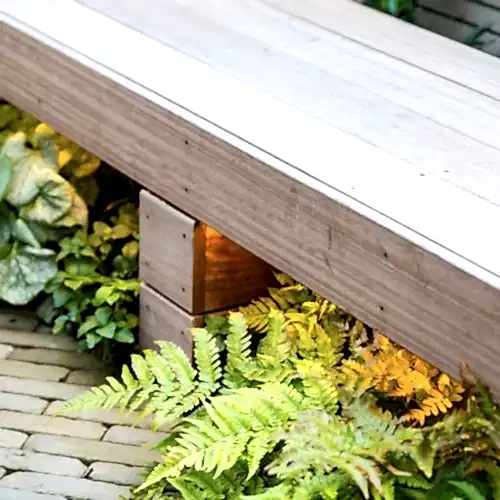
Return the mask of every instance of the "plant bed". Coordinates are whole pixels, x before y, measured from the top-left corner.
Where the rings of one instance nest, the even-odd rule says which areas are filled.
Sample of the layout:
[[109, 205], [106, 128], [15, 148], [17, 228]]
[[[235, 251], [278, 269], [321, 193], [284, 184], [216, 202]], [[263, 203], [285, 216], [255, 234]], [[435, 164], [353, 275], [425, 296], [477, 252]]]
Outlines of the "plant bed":
[[463, 386], [285, 275], [277, 275], [280, 286], [269, 290], [269, 294], [226, 316], [216, 315], [206, 317], [205, 328], [193, 328], [195, 367], [191, 366], [189, 357], [174, 343], [159, 341], [159, 350], [145, 350], [142, 356], [134, 355], [120, 376], [68, 403], [64, 411], [90, 411], [117, 406], [126, 411], [142, 410], [142, 416], [153, 416], [156, 428], [174, 424], [169, 437], [154, 447], [164, 458], [152, 467], [132, 498], [144, 500], [163, 499], [174, 491], [185, 500], [220, 499], [249, 500], [422, 500], [497, 500], [500, 493], [499, 437], [500, 413], [484, 385], [463, 365]]

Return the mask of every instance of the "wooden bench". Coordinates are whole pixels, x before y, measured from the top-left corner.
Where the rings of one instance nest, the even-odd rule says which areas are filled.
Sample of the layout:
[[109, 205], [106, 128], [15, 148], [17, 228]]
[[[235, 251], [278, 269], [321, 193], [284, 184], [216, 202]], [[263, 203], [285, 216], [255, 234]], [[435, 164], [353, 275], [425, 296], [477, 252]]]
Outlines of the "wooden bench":
[[[500, 142], [500, 62], [490, 56], [344, 0], [242, 0], [238, 2], [163, 0], [121, 0], [3, 0], [0, 16], [0, 95], [40, 117], [143, 185], [151, 193], [187, 215], [193, 221], [202, 221], [276, 268], [289, 273], [455, 377], [464, 359], [500, 394], [500, 266], [496, 228], [500, 217]], [[167, 309], [156, 289], [157, 326], [166, 322], [160, 314]], [[199, 301], [195, 286], [185, 292], [188, 301]]]

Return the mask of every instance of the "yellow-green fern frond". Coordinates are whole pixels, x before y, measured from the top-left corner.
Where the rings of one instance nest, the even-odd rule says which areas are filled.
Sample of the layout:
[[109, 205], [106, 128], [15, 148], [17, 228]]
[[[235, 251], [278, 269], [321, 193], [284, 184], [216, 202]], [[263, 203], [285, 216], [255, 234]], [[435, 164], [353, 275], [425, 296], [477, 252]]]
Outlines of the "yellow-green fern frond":
[[268, 328], [268, 318], [269, 314], [272, 310], [279, 309], [276, 303], [270, 297], [265, 297], [252, 301], [249, 305], [240, 307], [239, 310], [243, 315], [249, 328], [258, 332], [266, 332]]
[[251, 468], [255, 469], [264, 455], [263, 443], [267, 440], [268, 449], [272, 449], [276, 443], [275, 432], [280, 429], [285, 428], [287, 423], [296, 416], [303, 406], [303, 398], [293, 387], [283, 384], [265, 384], [258, 388], [240, 388], [227, 395], [215, 396], [210, 403], [204, 403], [205, 413], [196, 418], [187, 418], [177, 437], [175, 445], [169, 448], [164, 457], [164, 463], [159, 465], [154, 469], [141, 488], [146, 488], [164, 479], [181, 475], [185, 469], [193, 468], [198, 471], [211, 472], [216, 476], [233, 467], [250, 446]]
[[258, 347], [257, 354], [261, 356], [267, 356], [275, 358], [280, 363], [285, 361], [290, 355], [291, 346], [285, 333], [285, 319], [284, 314], [280, 311], [275, 310], [270, 312], [268, 316], [268, 328], [267, 333], [261, 340]]
[[280, 485], [266, 489], [265, 491], [257, 494], [251, 495], [245, 495], [241, 496], [241, 500], [289, 500], [293, 498], [293, 489], [291, 485], [286, 484], [282, 483]]
[[145, 349], [143, 356], [135, 354], [131, 357], [132, 373], [126, 364], [122, 370], [121, 381], [112, 377], [107, 377], [107, 383], [95, 388], [68, 402], [62, 411], [86, 411], [118, 407], [123, 411], [141, 410], [139, 419], [154, 413], [155, 428], [173, 421], [199, 405], [219, 389], [222, 373], [216, 341], [205, 329], [194, 330], [194, 354], [198, 370], [193, 369], [186, 354], [175, 345], [167, 342], [159, 342], [160, 352]]
[[226, 387], [233, 388], [237, 388], [245, 385], [245, 377], [243, 373], [251, 357], [251, 352], [250, 348], [251, 342], [251, 337], [247, 329], [247, 325], [244, 317], [242, 313], [229, 313], [229, 332], [226, 339], [227, 360], [226, 361], [224, 378], [223, 382]]
[[321, 363], [308, 360], [296, 360], [295, 365], [298, 374], [302, 382], [304, 395], [306, 395], [307, 407], [312, 410], [323, 410], [331, 414], [337, 413], [338, 409], [338, 401], [337, 382], [335, 379], [335, 374], [326, 370]]

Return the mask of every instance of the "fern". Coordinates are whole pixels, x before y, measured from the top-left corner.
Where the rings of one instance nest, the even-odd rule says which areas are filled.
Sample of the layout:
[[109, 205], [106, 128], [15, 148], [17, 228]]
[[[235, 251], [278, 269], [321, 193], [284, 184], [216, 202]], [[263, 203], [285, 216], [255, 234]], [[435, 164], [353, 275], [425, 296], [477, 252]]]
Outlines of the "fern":
[[463, 399], [464, 388], [457, 382], [453, 380], [447, 375], [442, 373], [415, 355], [390, 342], [387, 338], [380, 334], [376, 334], [374, 343], [368, 347], [364, 346], [358, 348], [358, 359], [351, 358], [343, 361], [342, 370], [346, 377], [346, 384], [351, 387], [357, 387], [360, 392], [373, 389], [384, 395], [390, 400], [401, 403], [401, 414], [402, 422], [423, 425], [429, 417], [447, 413], [455, 404]]
[[[460, 410], [452, 406], [463, 394], [462, 386], [377, 333], [373, 345], [368, 342], [370, 332], [361, 324], [286, 276], [280, 276], [283, 288], [273, 290], [270, 299], [274, 303], [259, 320], [265, 322], [258, 337], [253, 337], [242, 312], [207, 319], [207, 328], [193, 329], [194, 368], [181, 350], [170, 343], [159, 343], [159, 352], [151, 350], [131, 357], [131, 364], [123, 368], [121, 378], [108, 378], [106, 383], [67, 403], [66, 410], [120, 407], [124, 411], [139, 411], [140, 418], [153, 413], [156, 427], [176, 421], [167, 438], [154, 446], [164, 459], [149, 471], [142, 485], [134, 493], [135, 500], [158, 500], [174, 488], [184, 499], [265, 500], [318, 500], [322, 499], [357, 500], [451, 499], [480, 494], [487, 500], [498, 498], [500, 445], [499, 413], [487, 390], [468, 373], [469, 398]], [[425, 413], [425, 427], [404, 425], [417, 421], [416, 410]], [[330, 356], [326, 351], [333, 345], [336, 338], [340, 351]], [[351, 358], [339, 363], [340, 358], [351, 351]], [[436, 413], [443, 418], [428, 419]], [[449, 466], [457, 465], [447, 476]], [[255, 304], [263, 314], [264, 306]]]
[[160, 353], [152, 350], [145, 350], [143, 356], [135, 354], [131, 357], [132, 373], [127, 364], [122, 368], [121, 382], [113, 377], [107, 377], [107, 383], [81, 395], [65, 405], [63, 412], [76, 411], [85, 411], [118, 407], [123, 411], [142, 410], [139, 418], [143, 418], [151, 413], [155, 414], [155, 428], [174, 421], [185, 413], [190, 411], [219, 389], [222, 374], [215, 339], [207, 331], [193, 331], [194, 339], [194, 353], [198, 371], [193, 369], [185, 353], [172, 343], [158, 342]]
[[348, 315], [333, 304], [314, 293], [288, 276], [281, 274], [275, 275], [283, 287], [269, 289], [269, 297], [263, 297], [240, 309], [250, 329], [262, 333], [268, 333], [272, 324], [271, 320], [276, 311], [281, 311], [285, 320], [285, 333], [289, 340], [288, 349], [304, 358], [320, 360], [328, 368], [333, 368], [340, 362], [344, 355], [343, 351], [350, 328], [351, 319]]
[[[359, 409], [352, 420], [346, 420], [320, 412], [305, 413], [295, 425], [281, 435], [285, 444], [279, 457], [268, 472], [285, 480], [290, 476], [297, 480], [303, 477], [307, 477], [311, 470], [324, 473], [341, 472], [357, 485], [365, 498], [369, 498], [371, 486], [381, 495], [384, 490], [381, 469], [390, 453], [397, 451], [401, 453], [415, 445], [417, 434], [405, 429], [397, 429], [395, 423], [380, 422], [379, 427], [374, 427], [373, 418], [359, 417], [365, 412]], [[369, 422], [368, 427], [363, 423]]]
[[[205, 413], [203, 418], [187, 420], [174, 445], [164, 457], [164, 464], [157, 466], [142, 487], [145, 488], [165, 478], [179, 476], [185, 468], [194, 467], [197, 471], [214, 472], [215, 477], [232, 468], [249, 446], [251, 450], [250, 459], [252, 469], [258, 468], [263, 455], [262, 450], [273, 448], [272, 436], [276, 430], [281, 429], [304, 407], [302, 395], [289, 386], [278, 384], [266, 384], [259, 388], [239, 388], [230, 395], [221, 395], [204, 404]], [[256, 452], [256, 437], [260, 442], [267, 441], [267, 446], [259, 445], [261, 450]], [[249, 475], [253, 475], [251, 469]]]

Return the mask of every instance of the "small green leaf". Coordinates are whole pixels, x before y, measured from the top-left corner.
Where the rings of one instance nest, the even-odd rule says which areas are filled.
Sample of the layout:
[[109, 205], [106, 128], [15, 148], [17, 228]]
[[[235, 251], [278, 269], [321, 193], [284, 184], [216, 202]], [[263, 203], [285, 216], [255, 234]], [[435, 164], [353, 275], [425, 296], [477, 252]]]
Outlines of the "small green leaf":
[[134, 335], [129, 328], [120, 328], [116, 333], [114, 337], [116, 341], [123, 343], [127, 343], [131, 344], [134, 343], [135, 339]]
[[59, 316], [55, 319], [53, 329], [53, 333], [58, 333], [62, 332], [69, 318], [65, 315], [60, 315], [62, 316]]
[[106, 256], [110, 253], [112, 249], [112, 245], [109, 243], [104, 243], [99, 247], [99, 251], [100, 251], [102, 255]]
[[121, 239], [126, 238], [132, 234], [132, 233], [131, 229], [124, 224], [118, 224], [112, 228], [112, 232], [111, 237], [114, 239]]
[[109, 296], [111, 295], [113, 291], [113, 287], [109, 286], [103, 285], [97, 291], [95, 295], [94, 302], [95, 306], [100, 306], [104, 304], [108, 301]]
[[128, 327], [132, 329], [137, 327], [139, 323], [139, 319], [138, 316], [134, 314], [129, 313], [126, 315], [127, 325]]
[[5, 154], [1, 154], [0, 157], [0, 200], [1, 202], [5, 195], [6, 194], [13, 176], [13, 163], [11, 159]]
[[78, 329], [77, 335], [80, 337], [86, 334], [92, 330], [99, 327], [100, 325], [99, 321], [98, 320], [95, 316], [90, 316], [82, 323]]
[[96, 310], [95, 315], [101, 326], [103, 326], [107, 324], [109, 320], [111, 314], [111, 310], [109, 308], [105, 307], [101, 307]]
[[106, 325], [95, 330], [96, 333], [101, 336], [109, 339], [113, 338], [114, 335], [116, 330], [116, 324], [115, 324], [111, 322], [111, 323], [106, 324]]
[[66, 272], [75, 276], [87, 276], [95, 274], [98, 266], [97, 262], [93, 260], [88, 258], [83, 258], [73, 257], [64, 259], [64, 267]]
[[42, 248], [39, 242], [26, 222], [21, 219], [17, 219], [14, 224], [12, 230], [13, 237], [19, 241], [28, 245], [35, 248]]
[[136, 241], [132, 241], [128, 243], [122, 248], [122, 253], [124, 257], [131, 258], [135, 257], [138, 255], [139, 249], [139, 243]]
[[107, 299], [107, 303], [110, 305], [111, 305], [115, 304], [121, 297], [122, 299], [122, 294], [121, 294], [118, 292], [113, 292], [112, 295], [111, 293]]
[[92, 332], [86, 335], [86, 341], [88, 349], [92, 349], [104, 338]]
[[8, 257], [12, 250], [13, 244], [11, 243], [0, 243], [0, 260], [2, 260]]
[[101, 221], [98, 221], [93, 224], [93, 230], [95, 235], [98, 236], [106, 236], [112, 233], [112, 229], [105, 223]]
[[53, 304], [55, 308], [59, 308], [65, 305], [72, 297], [72, 293], [68, 290], [64, 288], [59, 288], [54, 292], [52, 296], [53, 300]]
[[461, 491], [461, 493], [466, 495], [466, 500], [485, 500], [485, 498], [481, 492], [472, 484], [465, 481], [450, 481], [449, 483], [454, 486]]

